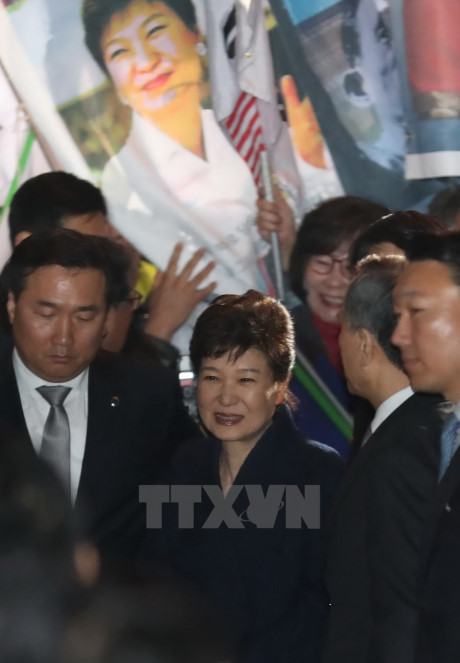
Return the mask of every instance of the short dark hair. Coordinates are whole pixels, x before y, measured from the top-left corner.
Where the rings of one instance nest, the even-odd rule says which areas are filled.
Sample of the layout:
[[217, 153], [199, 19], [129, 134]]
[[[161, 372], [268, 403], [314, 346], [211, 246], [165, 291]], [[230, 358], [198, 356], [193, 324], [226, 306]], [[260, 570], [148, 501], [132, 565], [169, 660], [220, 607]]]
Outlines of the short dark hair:
[[450, 228], [456, 229], [456, 218], [460, 211], [460, 186], [444, 188], [434, 196], [429, 205], [428, 210], [429, 214], [436, 217]]
[[277, 300], [254, 290], [249, 290], [243, 295], [222, 295], [213, 300], [210, 305], [200, 316], [195, 325], [190, 345], [190, 357], [195, 374], [199, 373], [202, 361], [206, 357], [217, 358], [229, 352], [232, 356], [235, 361], [251, 348], [258, 349], [265, 355], [275, 382], [283, 382], [290, 376], [295, 359], [295, 343], [292, 319], [286, 308]]
[[14, 238], [21, 232], [25, 231], [32, 233], [53, 228], [61, 227], [69, 217], [80, 215], [99, 212], [107, 217], [107, 207], [103, 196], [100, 190], [92, 184], [69, 173], [59, 171], [41, 174], [28, 180], [19, 187], [12, 200], [9, 212], [9, 224], [11, 241], [14, 246]]
[[409, 248], [407, 252], [407, 257], [410, 262], [434, 260], [444, 264], [448, 267], [453, 282], [460, 287], [460, 231], [449, 231], [441, 235], [426, 235], [417, 239]]
[[304, 301], [306, 293], [303, 285], [305, 270], [311, 257], [315, 255], [328, 255], [337, 249], [342, 242], [348, 239], [352, 240], [357, 234], [378, 218], [389, 213], [389, 209], [381, 205], [362, 198], [350, 196], [344, 196], [328, 200], [322, 203], [314, 209], [306, 214], [299, 229], [290, 260], [289, 272], [291, 288], [296, 295]]
[[110, 307], [128, 297], [129, 293], [129, 287], [126, 279], [128, 267], [123, 261], [124, 250], [109, 239], [86, 235], [69, 229], [60, 228], [32, 234], [20, 243], [14, 250], [2, 273], [2, 288], [7, 292], [11, 292], [17, 301], [25, 288], [29, 276], [39, 268], [50, 266], [59, 266], [69, 269], [93, 269], [103, 272], [106, 281], [105, 294], [106, 305]]
[[388, 360], [402, 371], [403, 366], [400, 351], [390, 340], [396, 326], [397, 318], [393, 308], [392, 294], [398, 277], [407, 261], [401, 256], [370, 256], [360, 265], [358, 274], [349, 287], [344, 304], [343, 317], [352, 332], [362, 329], [366, 329], [374, 335]]
[[[101, 47], [101, 42], [102, 36], [112, 17], [116, 14], [123, 12], [131, 4], [137, 0], [83, 0], [82, 9], [82, 17], [85, 36], [85, 42], [87, 47], [94, 59], [103, 71], [108, 75]], [[162, 2], [178, 15], [190, 31], [197, 32], [197, 24], [195, 8], [191, 0], [162, 0]], [[151, 3], [157, 0], [146, 0]]]
[[407, 211], [399, 211], [385, 216], [377, 220], [359, 234], [352, 246], [350, 252], [350, 266], [355, 267], [357, 263], [369, 253], [372, 246], [387, 242], [393, 244], [406, 253], [411, 242], [418, 236], [424, 233], [440, 233], [447, 230], [446, 225], [435, 217], [412, 210]]

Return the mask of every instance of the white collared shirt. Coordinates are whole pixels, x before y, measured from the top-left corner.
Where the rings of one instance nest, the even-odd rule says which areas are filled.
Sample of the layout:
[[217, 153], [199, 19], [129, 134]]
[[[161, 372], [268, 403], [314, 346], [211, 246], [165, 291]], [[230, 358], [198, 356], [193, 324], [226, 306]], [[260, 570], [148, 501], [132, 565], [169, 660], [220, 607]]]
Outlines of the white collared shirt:
[[409, 398], [413, 395], [414, 392], [410, 386], [409, 386], [397, 392], [385, 400], [377, 409], [370, 425], [372, 433], [373, 434], [384, 421], [388, 417]]
[[26, 424], [35, 452], [39, 454], [41, 446], [44, 427], [51, 407], [47, 402], [36, 390], [39, 386], [55, 386], [62, 384], [72, 389], [65, 401], [64, 406], [68, 416], [70, 431], [70, 459], [71, 493], [72, 504], [75, 502], [79, 484], [86, 441], [88, 413], [88, 368], [72, 380], [61, 383], [53, 383], [44, 381], [28, 369], [19, 356], [15, 348], [13, 354], [13, 365]]
[[455, 413], [456, 417], [460, 420], [460, 401], [455, 402], [450, 408], [447, 404], [444, 409], [447, 413], [452, 414], [450, 413]]

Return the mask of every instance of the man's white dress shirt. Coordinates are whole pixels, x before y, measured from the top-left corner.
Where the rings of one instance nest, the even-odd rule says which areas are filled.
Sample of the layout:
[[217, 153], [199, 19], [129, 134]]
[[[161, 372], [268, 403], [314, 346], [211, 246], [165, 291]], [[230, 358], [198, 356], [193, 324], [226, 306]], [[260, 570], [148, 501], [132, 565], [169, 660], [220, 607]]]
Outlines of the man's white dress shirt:
[[370, 424], [371, 434], [374, 434], [378, 427], [399, 407], [409, 398], [413, 395], [414, 392], [410, 386], [409, 386], [395, 393], [380, 404], [376, 411], [373, 419]]
[[72, 380], [60, 383], [47, 382], [36, 375], [26, 367], [15, 348], [13, 352], [13, 365], [19, 392], [22, 408], [29, 435], [36, 453], [40, 453], [44, 428], [51, 407], [47, 402], [36, 390], [39, 386], [54, 386], [63, 385], [72, 389], [64, 402], [64, 406], [68, 416], [70, 431], [70, 460], [71, 494], [72, 503], [75, 502], [79, 484], [86, 442], [88, 411], [88, 368]]

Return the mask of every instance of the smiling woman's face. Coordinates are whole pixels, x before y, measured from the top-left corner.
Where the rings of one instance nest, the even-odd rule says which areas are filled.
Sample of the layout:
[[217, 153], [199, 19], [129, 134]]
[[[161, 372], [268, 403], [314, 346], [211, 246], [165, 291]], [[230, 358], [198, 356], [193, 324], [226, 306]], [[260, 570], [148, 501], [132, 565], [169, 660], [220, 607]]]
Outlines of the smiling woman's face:
[[277, 404], [283, 403], [287, 387], [287, 382], [275, 382], [266, 357], [261, 351], [255, 348], [251, 348], [235, 361], [229, 352], [218, 358], [204, 358], [198, 375], [197, 388], [197, 404], [202, 422], [209, 431], [224, 443], [233, 442], [240, 442], [252, 448], [270, 424]]
[[187, 93], [192, 87], [198, 90], [203, 74], [200, 59], [196, 49], [199, 38], [198, 33], [190, 30], [176, 13], [162, 2], [149, 2], [145, 0], [134, 0], [124, 11], [113, 15], [102, 36], [101, 43], [105, 64], [120, 97], [122, 101], [144, 116], [151, 117], [174, 100], [183, 96], [185, 104]]
[[338, 316], [343, 306], [346, 294], [352, 278], [349, 268], [349, 253], [351, 241], [347, 240], [341, 243], [338, 248], [329, 255], [323, 256], [316, 255], [311, 257], [306, 268], [304, 278], [304, 288], [307, 293], [307, 302], [312, 312], [325, 322], [338, 323]]

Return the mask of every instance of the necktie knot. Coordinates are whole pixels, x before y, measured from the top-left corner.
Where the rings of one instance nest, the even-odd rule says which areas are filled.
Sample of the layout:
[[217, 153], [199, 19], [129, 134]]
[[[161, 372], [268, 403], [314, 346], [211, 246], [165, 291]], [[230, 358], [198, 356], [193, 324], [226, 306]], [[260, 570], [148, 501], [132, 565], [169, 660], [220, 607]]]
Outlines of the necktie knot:
[[71, 387], [57, 386], [41, 386], [36, 389], [39, 394], [48, 402], [50, 406], [58, 406], [63, 405], [64, 402], [71, 390]]
[[458, 445], [457, 443], [458, 433], [460, 422], [455, 413], [452, 413], [446, 421], [443, 428], [441, 438], [441, 453], [440, 474], [440, 478], [442, 478], [454, 455]]

